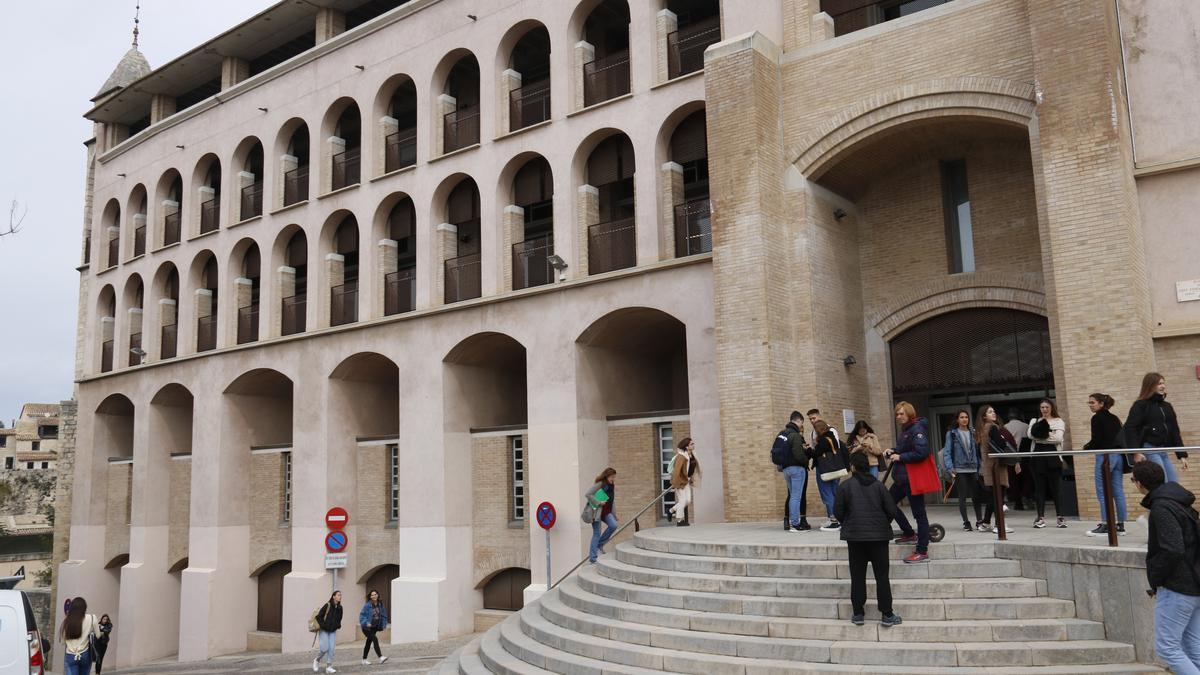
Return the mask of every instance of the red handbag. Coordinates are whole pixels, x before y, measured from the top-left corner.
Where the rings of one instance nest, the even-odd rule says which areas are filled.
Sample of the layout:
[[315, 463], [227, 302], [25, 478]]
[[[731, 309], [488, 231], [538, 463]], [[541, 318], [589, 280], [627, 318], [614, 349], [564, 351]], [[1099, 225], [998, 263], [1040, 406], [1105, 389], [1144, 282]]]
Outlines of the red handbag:
[[919, 462], [906, 465], [908, 475], [911, 495], [919, 495], [941, 491], [941, 484], [934, 458], [932, 454]]

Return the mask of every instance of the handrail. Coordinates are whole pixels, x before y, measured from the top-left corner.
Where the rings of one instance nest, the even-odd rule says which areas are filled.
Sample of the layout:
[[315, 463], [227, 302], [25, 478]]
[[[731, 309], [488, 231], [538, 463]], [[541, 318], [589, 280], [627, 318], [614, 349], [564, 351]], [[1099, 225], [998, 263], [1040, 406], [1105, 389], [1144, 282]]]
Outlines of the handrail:
[[[674, 490], [674, 488], [666, 488], [652, 500], [643, 507], [633, 518], [628, 520], [610, 535], [610, 539], [614, 539], [618, 535], [627, 527], [631, 524], [637, 524], [638, 518], [641, 516], [668, 493]], [[546, 591], [550, 591], [581, 567], [585, 563], [589, 560], [590, 555], [585, 557], [572, 567], [569, 571], [550, 586]]]

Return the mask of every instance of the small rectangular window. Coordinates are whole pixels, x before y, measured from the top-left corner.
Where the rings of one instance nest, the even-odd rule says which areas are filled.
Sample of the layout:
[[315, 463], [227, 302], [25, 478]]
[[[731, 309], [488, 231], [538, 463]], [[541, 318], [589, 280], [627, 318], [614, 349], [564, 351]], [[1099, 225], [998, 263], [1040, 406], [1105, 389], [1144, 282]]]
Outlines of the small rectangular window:
[[38, 441], [32, 441], [31, 444], [32, 448], [31, 446], [32, 451], [39, 451], [40, 449], [40, 442]]
[[15, 461], [13, 457], [5, 457], [5, 469], [10, 469], [10, 470], [14, 468], [14, 461]]
[[973, 244], [973, 232], [965, 160], [942, 161], [943, 203], [950, 274], [975, 272], [975, 260]]
[[290, 451], [280, 453], [282, 462], [282, 512], [281, 523], [290, 523], [292, 506], [292, 453]]
[[523, 520], [525, 516], [525, 485], [524, 476], [525, 472], [524, 457], [524, 438], [520, 436], [513, 436], [509, 438], [511, 456], [512, 478], [512, 520]]
[[27, 464], [26, 468], [29, 469], [33, 469], [34, 467], [34, 462], [27, 462]]
[[49, 467], [49, 463], [47, 462], [42, 462], [41, 464], [41, 468], [44, 469], [50, 468]]
[[395, 522], [398, 521], [399, 511], [399, 454], [398, 445], [393, 444], [388, 446], [389, 452], [389, 521]]
[[7, 440], [8, 436], [6, 435], [0, 435], [0, 447], [6, 447], [7, 445]]
[[[656, 424], [657, 447], [655, 448], [656, 458], [660, 467], [660, 481], [659, 492], [666, 490], [670, 487], [670, 462], [675, 454], [673, 428], [671, 423]], [[669, 509], [675, 505], [674, 492], [665, 495], [661, 501], [661, 517], [665, 518]]]

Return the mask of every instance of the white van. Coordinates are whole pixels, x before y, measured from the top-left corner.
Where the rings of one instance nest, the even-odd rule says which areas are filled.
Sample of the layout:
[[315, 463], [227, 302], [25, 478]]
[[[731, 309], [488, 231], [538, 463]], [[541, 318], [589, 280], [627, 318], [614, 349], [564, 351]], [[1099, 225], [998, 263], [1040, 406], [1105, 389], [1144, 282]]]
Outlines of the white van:
[[24, 577], [0, 577], [0, 675], [43, 675], [46, 655], [46, 646], [38, 629], [32, 607], [25, 592], [15, 590], [6, 590]]

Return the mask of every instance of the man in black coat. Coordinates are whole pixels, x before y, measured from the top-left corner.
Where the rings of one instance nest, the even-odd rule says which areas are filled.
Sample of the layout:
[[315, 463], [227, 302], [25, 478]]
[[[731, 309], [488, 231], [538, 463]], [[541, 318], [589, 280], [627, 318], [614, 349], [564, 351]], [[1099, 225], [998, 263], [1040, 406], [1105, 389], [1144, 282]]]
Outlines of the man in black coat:
[[865, 453], [852, 453], [850, 457], [852, 476], [838, 484], [834, 505], [834, 513], [841, 525], [840, 538], [847, 542], [851, 577], [852, 624], [861, 625], [865, 624], [866, 576], [867, 562], [871, 564], [876, 582], [877, 602], [881, 615], [881, 624], [885, 627], [900, 625], [901, 617], [893, 612], [889, 575], [889, 545], [892, 535], [891, 521], [896, 519], [899, 512], [889, 492], [869, 471], [869, 459]]
[[794, 532], [804, 532], [812, 529], [806, 518], [806, 504], [807, 478], [809, 461], [808, 454], [809, 449], [803, 437], [803, 415], [798, 411], [792, 411], [788, 424], [780, 433], [786, 437], [791, 454], [787, 462], [780, 469], [784, 474], [788, 487], [788, 497], [786, 502], [785, 515], [788, 530]]
[[1197, 569], [1197, 559], [1200, 553], [1200, 518], [1192, 506], [1195, 501], [1194, 495], [1175, 482], [1166, 482], [1163, 468], [1151, 461], [1142, 460], [1133, 467], [1133, 483], [1145, 497], [1141, 504], [1149, 510], [1149, 535], [1146, 560], [1146, 570], [1151, 594], [1155, 596], [1155, 647], [1157, 655], [1178, 675], [1200, 675], [1200, 573]]

